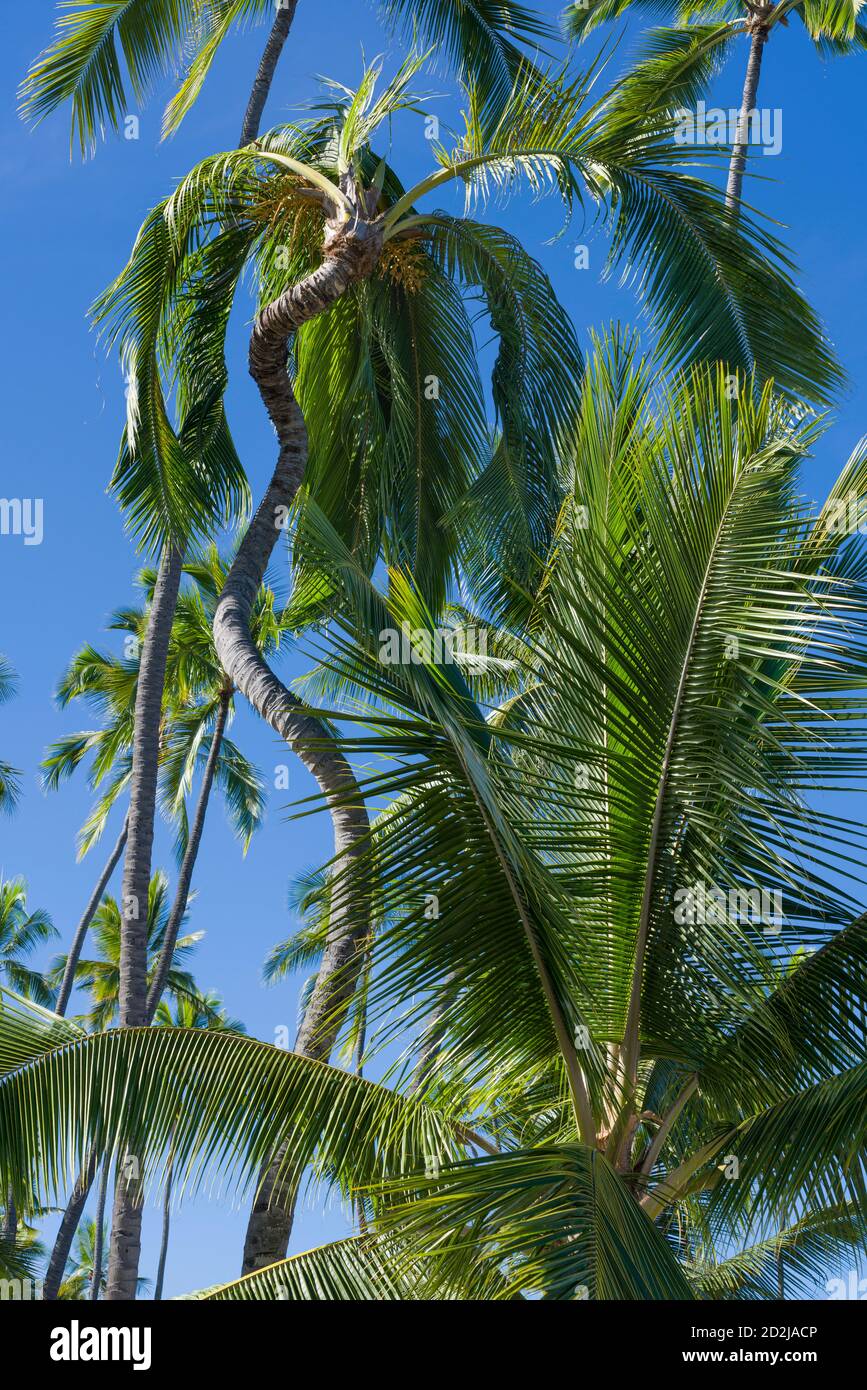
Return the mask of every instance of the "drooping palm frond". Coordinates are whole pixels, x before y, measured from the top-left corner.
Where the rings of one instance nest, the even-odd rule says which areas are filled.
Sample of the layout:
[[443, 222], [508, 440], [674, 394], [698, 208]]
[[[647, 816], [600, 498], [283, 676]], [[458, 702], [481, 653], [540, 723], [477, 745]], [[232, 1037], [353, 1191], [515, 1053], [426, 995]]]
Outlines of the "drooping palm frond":
[[210, 1302], [279, 1301], [403, 1301], [413, 1297], [413, 1280], [393, 1269], [378, 1240], [351, 1237], [294, 1256], [230, 1283], [202, 1290], [184, 1298]]
[[[160, 77], [182, 74], [178, 89], [163, 115], [163, 137], [174, 133], [195, 103], [222, 44], [234, 29], [273, 18], [275, 0], [62, 0], [53, 44], [33, 62], [20, 93], [24, 119], [40, 120], [68, 102], [71, 109], [71, 143], [86, 157], [108, 129], [118, 129], [130, 114], [126, 82], [137, 105], [145, 104]], [[467, 72], [493, 102], [506, 100], [518, 67], [552, 31], [550, 24], [531, 9], [509, 0], [426, 0], [420, 5], [401, 0], [389, 0], [382, 8], [385, 20], [395, 28], [411, 28], [422, 41], [445, 54], [456, 68]]]
[[[544, 76], [535, 71], [522, 75], [505, 110], [493, 121], [481, 110], [476, 94], [469, 92], [457, 146], [436, 149], [440, 169], [407, 193], [385, 217], [390, 228], [424, 196], [454, 178], [465, 180], [470, 201], [506, 196], [523, 181], [536, 196], [558, 191], [568, 210], [591, 205], [610, 239], [607, 273], [619, 269], [624, 280], [634, 284], [664, 351], [683, 363], [721, 359], [806, 400], [828, 402], [841, 387], [843, 375], [817, 319], [793, 283], [790, 261], [765, 225], [727, 210], [722, 193], [694, 173], [696, 166], [711, 168], [716, 157], [713, 148], [685, 147], [674, 142], [675, 123], [665, 110], [653, 110], [645, 122], [624, 121], [617, 89], [593, 103], [590, 98], [591, 74]], [[810, 370], [804, 371], [805, 331], [809, 340]]]
[[[327, 1065], [227, 1031], [165, 1027], [97, 1033], [49, 1052], [43, 1024], [32, 1035], [34, 1060], [9, 1072], [0, 1082], [0, 1171], [6, 1191], [61, 1190], [75, 1175], [83, 1157], [95, 1144], [106, 1154], [125, 1149], [139, 1155], [144, 1183], [158, 1182], [170, 1149], [176, 1192], [232, 1183], [243, 1189], [254, 1185], [262, 1164], [285, 1143], [285, 1171], [299, 1173], [310, 1162], [346, 1190], [381, 1187], [384, 1177], [397, 1177], [432, 1164], [445, 1166], [465, 1152], [470, 1139], [450, 1115]], [[141, 1073], [148, 1076], [148, 1086], [131, 1091], [124, 1078]], [[67, 1103], [74, 1092], [79, 1097], [74, 1108]]]

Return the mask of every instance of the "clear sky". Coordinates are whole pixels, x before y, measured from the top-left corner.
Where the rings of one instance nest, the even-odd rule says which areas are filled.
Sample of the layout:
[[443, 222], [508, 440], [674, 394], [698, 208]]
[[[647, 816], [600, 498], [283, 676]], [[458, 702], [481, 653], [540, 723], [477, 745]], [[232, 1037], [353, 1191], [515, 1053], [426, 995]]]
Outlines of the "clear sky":
[[[5, 8], [0, 148], [5, 329], [1, 344], [4, 399], [0, 495], [44, 500], [43, 544], [25, 547], [22, 537], [0, 536], [0, 648], [21, 675], [21, 697], [0, 710], [0, 754], [25, 770], [25, 798], [15, 819], [0, 823], [0, 873], [27, 878], [31, 905], [47, 909], [67, 944], [119, 824], [81, 865], [76, 863], [75, 835], [91, 803], [83, 779], [48, 797], [39, 788], [38, 763], [48, 742], [90, 723], [83, 710], [58, 711], [51, 697], [66, 661], [84, 641], [119, 651], [119, 635], [102, 632], [108, 612], [131, 599], [138, 558], [113, 500], [106, 493], [123, 417], [123, 385], [117, 361], [106, 359], [87, 323], [86, 306], [123, 264], [144, 214], [201, 156], [236, 145], [246, 98], [265, 36], [259, 28], [227, 42], [199, 101], [174, 141], [159, 144], [160, 117], [169, 87], [144, 109], [138, 141], [111, 138], [88, 165], [69, 161], [68, 121], [62, 113], [29, 132], [16, 117], [16, 88], [30, 60], [49, 42], [54, 0], [33, 0]], [[798, 282], [824, 319], [854, 384], [806, 476], [806, 491], [819, 496], [867, 426], [864, 222], [867, 211], [863, 119], [867, 56], [822, 62], [796, 22], [775, 33], [762, 70], [761, 105], [783, 111], [781, 154], [758, 160], [764, 177], [746, 195], [783, 224], [799, 266]], [[198, 865], [190, 926], [206, 933], [192, 965], [200, 986], [220, 990], [229, 1012], [266, 1040], [283, 1024], [295, 1032], [297, 984], [263, 988], [260, 965], [272, 945], [293, 928], [285, 901], [289, 877], [326, 859], [330, 839], [326, 820], [287, 821], [287, 793], [272, 791], [267, 822], [244, 861], [217, 802], [211, 813]], [[320, 73], [354, 86], [363, 58], [389, 48], [372, 7], [359, 0], [301, 0], [264, 123], [274, 125], [317, 96]], [[553, 246], [544, 244], [561, 226], [560, 208], [551, 201], [532, 207], [524, 200], [487, 213], [518, 234], [545, 266], [585, 341], [592, 326], [637, 316], [629, 294], [600, 280], [605, 244], [590, 241], [590, 270], [574, 269], [574, 244], [590, 240], [577, 225]], [[246, 1214], [199, 1200], [176, 1215], [167, 1279], [167, 1297], [230, 1278], [238, 1273]], [[230, 421], [257, 498], [273, 467], [274, 440], [246, 371], [244, 314], [237, 314], [231, 337], [235, 375], [229, 398]], [[274, 767], [288, 760], [276, 737], [241, 710], [232, 733], [273, 786]], [[392, 158], [407, 184], [426, 173], [431, 161], [421, 122], [398, 126]], [[344, 1230], [342, 1214], [333, 1206], [326, 1212], [304, 1208], [297, 1222], [292, 1249], [304, 1249]], [[747, 53], [739, 51], [718, 82], [712, 98], [725, 107], [738, 103]], [[152, 1205], [146, 1213], [142, 1274], [155, 1274], [159, 1218]], [[154, 865], [174, 871], [170, 835], [159, 832]], [[314, 789], [292, 757], [293, 797]], [[628, 28], [612, 72], [638, 40], [638, 28]], [[445, 70], [427, 85], [446, 93], [452, 85]], [[537, 8], [556, 15], [563, 4], [538, 0]], [[302, 669], [289, 656], [282, 674]]]

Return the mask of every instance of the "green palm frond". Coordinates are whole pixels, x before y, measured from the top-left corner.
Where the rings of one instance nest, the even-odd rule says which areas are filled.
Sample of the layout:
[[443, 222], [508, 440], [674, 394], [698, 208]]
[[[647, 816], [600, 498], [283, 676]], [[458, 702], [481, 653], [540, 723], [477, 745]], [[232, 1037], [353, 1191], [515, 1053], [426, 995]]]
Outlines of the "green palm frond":
[[352, 1237], [296, 1255], [225, 1285], [213, 1287], [184, 1297], [208, 1302], [281, 1301], [404, 1301], [412, 1296], [413, 1281], [392, 1267], [378, 1240]]
[[[177, 1193], [215, 1183], [250, 1188], [265, 1161], [285, 1142], [285, 1171], [299, 1173], [310, 1162], [346, 1189], [380, 1186], [384, 1177], [397, 1177], [435, 1162], [443, 1167], [461, 1155], [466, 1143], [448, 1115], [327, 1065], [230, 1032], [205, 1028], [181, 1029], [164, 1027], [99, 1033], [46, 1053], [0, 1080], [0, 1169], [5, 1191], [58, 1190], [72, 1180], [85, 1154], [96, 1144], [107, 1154], [124, 1149], [139, 1155], [144, 1183], [158, 1183], [170, 1148]], [[124, 1079], [140, 1075], [149, 1078], [146, 1088], [130, 1087]], [[67, 1103], [74, 1092], [78, 1098], [74, 1109]]]
[[461, 1163], [422, 1183], [414, 1179], [394, 1186], [395, 1192], [406, 1191], [406, 1201], [389, 1205], [384, 1218], [384, 1230], [395, 1230], [411, 1246], [415, 1260], [421, 1252], [435, 1256], [443, 1277], [469, 1285], [489, 1274], [488, 1265], [507, 1270], [497, 1297], [509, 1299], [525, 1289], [550, 1300], [684, 1300], [695, 1296], [668, 1242], [642, 1214], [625, 1184], [596, 1150], [573, 1145], [560, 1148], [539, 1148]]

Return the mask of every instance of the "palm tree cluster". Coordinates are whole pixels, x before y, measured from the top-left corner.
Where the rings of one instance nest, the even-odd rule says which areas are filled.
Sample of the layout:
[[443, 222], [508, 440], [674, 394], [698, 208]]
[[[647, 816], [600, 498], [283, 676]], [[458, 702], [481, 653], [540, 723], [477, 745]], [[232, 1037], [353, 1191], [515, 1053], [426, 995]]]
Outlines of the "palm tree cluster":
[[[582, 39], [628, 10], [628, 0], [571, 5], [561, 26], [514, 0], [387, 0], [382, 9], [405, 56], [366, 64], [354, 88], [329, 80], [315, 107], [263, 132], [262, 121], [299, 1], [248, 0], [73, 0], [21, 89], [28, 120], [70, 107], [72, 142], [86, 155], [169, 75], [182, 74], [162, 122], [169, 136], [190, 113], [220, 47], [242, 23], [270, 21], [236, 148], [205, 155], [144, 218], [125, 265], [93, 304], [92, 316], [128, 377], [127, 417], [110, 488], [147, 563], [138, 578], [144, 602], [112, 614], [122, 656], [83, 646], [59, 680], [58, 704], [85, 706], [94, 726], [56, 739], [42, 762], [48, 791], [85, 769], [95, 800], [79, 836], [81, 856], [120, 829], [66, 950], [41, 974], [30, 958], [55, 932], [20, 880], [0, 883], [0, 1276], [38, 1267], [37, 1225], [50, 1206], [62, 1214], [43, 1280], [46, 1299], [164, 1297], [171, 1216], [178, 1194], [211, 1186], [245, 1196], [251, 1209], [237, 1279], [189, 1295], [200, 1300], [750, 1299], [800, 1296], [864, 1246], [867, 939], [863, 826], [834, 802], [867, 782], [867, 551], [838, 517], [867, 493], [867, 448], [855, 448], [820, 505], [801, 495], [801, 474], [846, 376], [773, 228], [743, 197], [747, 128], [765, 43], [792, 10], [822, 50], [864, 46], [856, 5], [682, 5], [608, 89], [606, 53], [582, 69], [563, 35]], [[201, 844], [217, 792], [244, 852], [265, 816], [265, 780], [229, 731], [241, 701], [292, 751], [318, 788], [298, 812], [328, 815], [333, 852], [290, 890], [300, 930], [274, 947], [262, 973], [273, 986], [306, 969], [293, 1047], [256, 1039], [190, 973]], [[617, 324], [582, 341], [540, 264], [491, 209], [529, 194], [594, 218], [608, 245], [607, 267], [635, 288], [649, 346]], [[698, 99], [744, 34], [751, 54], [733, 147], [686, 148], [674, 138], [678, 109]], [[434, 167], [412, 187], [402, 176], [393, 127], [428, 119], [432, 57], [449, 62], [463, 97], [459, 122], [430, 140]], [[229, 423], [228, 387], [247, 367], [275, 439], [271, 478], [254, 499]], [[301, 1255], [288, 1254], [300, 1193], [342, 1197], [355, 1233]], [[161, 1203], [163, 1236], [154, 1284], [139, 1269], [147, 1197]], [[153, 862], [159, 812], [177, 840], [176, 882]], [[287, 683], [274, 668], [289, 642], [307, 654], [305, 675]], [[229, 318], [251, 308], [248, 360], [235, 361]], [[0, 808], [16, 806], [21, 775], [0, 761]], [[286, 594], [268, 568], [288, 535]], [[0, 659], [0, 701], [14, 692], [13, 671]], [[440, 206], [460, 189], [463, 213]]]

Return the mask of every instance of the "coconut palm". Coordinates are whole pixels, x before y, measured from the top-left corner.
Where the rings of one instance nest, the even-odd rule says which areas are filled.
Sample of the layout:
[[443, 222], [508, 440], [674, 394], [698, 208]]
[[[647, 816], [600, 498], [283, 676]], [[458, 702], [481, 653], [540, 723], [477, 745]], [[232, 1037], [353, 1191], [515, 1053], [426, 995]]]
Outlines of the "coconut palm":
[[[115, 898], [107, 893], [94, 917], [91, 934], [98, 951], [91, 957], [80, 957], [75, 968], [75, 984], [90, 995], [89, 1006], [83, 1018], [89, 1030], [102, 1031], [117, 1024], [120, 1012], [121, 967], [120, 963], [122, 916], [120, 905]], [[159, 870], [152, 878], [149, 895], [147, 921], [149, 976], [156, 972], [168, 926], [172, 907], [167, 876]], [[170, 997], [174, 999], [200, 998], [193, 977], [183, 966], [203, 934], [199, 932], [179, 937], [175, 947], [173, 963], [165, 986]], [[61, 977], [66, 967], [66, 954], [56, 957], [51, 976], [55, 981]]]
[[[370, 422], [383, 419], [379, 382], [385, 377], [392, 392], [380, 458], [396, 461], [376, 490], [368, 473], [358, 491], [334, 468], [312, 467], [309, 482], [342, 525], [365, 537], [371, 565], [383, 538], [390, 554], [411, 558], [426, 593], [442, 587], [455, 546], [449, 518], [471, 478], [466, 465], [488, 433], [467, 427], [485, 411], [453, 279], [480, 285], [504, 344], [497, 387], [506, 428], [478, 490], [502, 517], [517, 492], [523, 515], [545, 513], [552, 489], [555, 426], [565, 404], [563, 386], [574, 338], [556, 309], [540, 320], [538, 305], [546, 284], [518, 246], [476, 222], [415, 212], [415, 200], [457, 178], [480, 190], [507, 187], [523, 173], [537, 189], [558, 185], [569, 203], [591, 192], [611, 208], [615, 259], [652, 260], [653, 272], [642, 280], [668, 346], [683, 358], [697, 352], [737, 362], [772, 357], [787, 388], [830, 390], [837, 371], [814, 329], [807, 328], [817, 360], [810, 384], [804, 371], [803, 302], [741, 237], [710, 188], [663, 165], [670, 151], [666, 135], [606, 123], [607, 102], [588, 105], [584, 81], [549, 83], [533, 71], [520, 83], [510, 110], [493, 122], [470, 92], [465, 129], [455, 152], [439, 151], [439, 171], [407, 194], [369, 143], [387, 115], [419, 106], [408, 87], [423, 61], [414, 57], [378, 95], [379, 65], [367, 72], [358, 93], [339, 93], [326, 116], [308, 129], [276, 131], [268, 146], [205, 160], [144, 226], [130, 264], [97, 309], [136, 366], [135, 398], [143, 404], [122, 467], [125, 479], [165, 476], [172, 463], [161, 451], [158, 342], [173, 341], [186, 403], [213, 398], [213, 382], [224, 379], [223, 333], [234, 287], [246, 258], [259, 254], [263, 303], [253, 336], [250, 364], [282, 444], [277, 473], [242, 543], [217, 608], [214, 632], [221, 661], [253, 705], [306, 761], [328, 799], [335, 825], [335, 863], [346, 868], [367, 833], [367, 818], [350, 768], [322, 749], [321, 732], [250, 648], [246, 619], [249, 600], [305, 473], [308, 434], [297, 405], [323, 424], [319, 458], [346, 454], [346, 436], [334, 437], [335, 384], [346, 383], [345, 417], [358, 466], [372, 456]], [[320, 992], [307, 1014], [327, 1051], [335, 1035], [321, 1015], [336, 1014], [328, 982], [338, 971], [348, 987], [367, 917], [358, 895], [345, 891]], [[526, 325], [516, 326], [515, 283], [525, 286], [544, 371], [529, 386], [529, 357], [515, 361]], [[422, 410], [417, 387], [426, 378], [451, 382], [442, 410]], [[432, 329], [422, 362], [418, 307], [430, 280]], [[297, 327], [297, 397], [281, 364]], [[436, 370], [451, 341], [462, 346], [452, 371]], [[257, 1242], [268, 1260], [284, 1236], [274, 1230]], [[452, 466], [422, 469], [431, 444]], [[275, 1206], [264, 1187], [262, 1221], [275, 1228]], [[333, 377], [321, 368], [328, 347], [336, 353]], [[394, 305], [373, 297], [395, 283]], [[366, 352], [347, 384], [347, 364], [358, 362], [358, 344]], [[695, 258], [695, 236], [709, 253]], [[406, 469], [410, 441], [417, 466]], [[379, 511], [358, 518], [359, 504]], [[356, 327], [365, 309], [366, 335]]]
[[[146, 947], [136, 908], [146, 899], [150, 873], [157, 788], [160, 715], [168, 645], [184, 557], [193, 534], [212, 530], [246, 505], [245, 480], [220, 405], [213, 402], [219, 373], [195, 409], [184, 411], [176, 438], [163, 405], [157, 406], [159, 447], [172, 453], [171, 466], [150, 478], [122, 463], [115, 478], [117, 494], [142, 542], [158, 545], [161, 557], [138, 685], [122, 897], [129, 906], [122, 1016], [125, 1023], [138, 1024], [147, 1015], [144, 966]], [[109, 0], [85, 5], [63, 18], [56, 43], [32, 68], [23, 90], [24, 114], [38, 118], [68, 101], [72, 110], [72, 140], [77, 133], [84, 154], [105, 126], [117, 126], [126, 111], [121, 54], [138, 100], [144, 99], [156, 74], [174, 68], [179, 46], [193, 40], [190, 71], [166, 117], [165, 131], [174, 130], [198, 94], [216, 50], [236, 21], [269, 14], [272, 0], [189, 0]], [[421, 13], [403, 0], [390, 0], [387, 10], [393, 18], [423, 22], [431, 40], [463, 62], [490, 106], [505, 98], [522, 58], [521, 40], [534, 41], [546, 28], [533, 13], [512, 2], [466, 7], [461, 0], [428, 0]], [[255, 140], [273, 76], [295, 12], [295, 4], [279, 5], [249, 99], [241, 135], [241, 145]], [[133, 428], [143, 402], [137, 392], [129, 395], [129, 419]], [[320, 738], [326, 732], [307, 718], [307, 731]], [[366, 819], [357, 810], [355, 818], [366, 830]]]
[[[112, 896], [105, 894], [93, 918], [92, 933], [99, 954], [91, 958], [78, 956], [70, 968], [70, 953], [59, 955], [54, 963], [51, 981], [56, 989], [71, 976], [71, 984], [90, 993], [91, 1006], [83, 1020], [89, 1028], [100, 1030], [116, 1024], [120, 1010], [121, 952], [121, 914], [119, 904]], [[61, 1281], [68, 1266], [72, 1244], [100, 1166], [100, 1151], [94, 1146], [76, 1176], [53, 1247], [44, 1283], [44, 1297], [50, 1301], [60, 1296]], [[166, 940], [175, 915], [177, 900], [170, 904], [167, 876], [157, 872], [150, 885], [147, 925], [149, 966], [149, 988], [153, 989], [161, 967]], [[193, 977], [181, 967], [202, 933], [194, 933], [176, 940], [170, 969], [163, 986], [173, 998], [199, 997]], [[104, 1160], [98, 1193], [96, 1239], [99, 1255], [102, 1229], [101, 1212], [104, 1206], [108, 1180], [108, 1162]]]
[[[733, 6], [725, 0], [680, 0], [673, 4], [652, 4], [653, 12], [672, 17], [671, 27], [651, 29], [624, 91], [624, 106], [639, 114], [662, 106], [671, 109], [696, 102], [745, 38], [749, 46], [742, 96], [730, 159], [726, 195], [727, 206], [735, 212], [740, 202], [751, 129], [750, 113], [756, 110], [764, 48], [778, 28], [788, 25], [792, 18], [800, 20], [822, 58], [867, 50], [867, 28], [860, 16], [860, 0], [842, 0], [830, 5], [814, 0], [740, 1]], [[566, 10], [566, 31], [583, 39], [602, 25], [627, 14], [634, 0], [581, 0]]]
[[[0, 1180], [28, 1200], [21, 1159], [46, 1190], [98, 1131], [140, 1154], [149, 1179], [158, 1179], [171, 1143], [176, 1178], [255, 1181], [263, 1156], [285, 1147], [285, 1175], [312, 1163], [318, 1176], [366, 1198], [369, 1235], [301, 1255], [202, 1296], [213, 1299], [339, 1297], [776, 1298], [781, 1267], [789, 1297], [806, 1293], [823, 1269], [865, 1239], [867, 915], [861, 912], [863, 826], [813, 799], [863, 785], [867, 598], [864, 540], [850, 521], [867, 499], [867, 449], [855, 451], [820, 508], [799, 493], [798, 466], [819, 435], [768, 389], [698, 366], [662, 391], [628, 344], [612, 342], [595, 357], [565, 454], [571, 477], [537, 599], [513, 649], [527, 654], [501, 707], [484, 708], [456, 663], [436, 663], [420, 641], [416, 661], [384, 665], [379, 656], [382, 629], [431, 627], [423, 597], [399, 568], [381, 592], [313, 502], [304, 510], [305, 544], [341, 584], [341, 628], [328, 635], [329, 664], [355, 698], [366, 689], [368, 732], [343, 740], [347, 753], [385, 760], [371, 789], [392, 801], [357, 868], [384, 928], [376, 937], [367, 1015], [383, 1044], [423, 1022], [440, 1005], [444, 1038], [421, 1092], [411, 1090], [412, 1061], [389, 1087], [246, 1038], [179, 1030], [68, 1035], [72, 1025], [10, 1000], [0, 1017], [1, 1101], [9, 1124], [0, 1137]], [[126, 1084], [133, 1056], [149, 1080], [131, 1108]], [[439, 915], [425, 916], [420, 893], [436, 895]], [[389, 1011], [416, 1001], [397, 1023]]]
[[54, 996], [44, 973], [27, 965], [27, 958], [57, 935], [49, 915], [42, 909], [30, 911], [27, 904], [28, 887], [22, 878], [10, 879], [0, 878], [0, 979], [11, 988], [44, 1006], [50, 1006]]
[[[228, 567], [213, 547], [185, 567], [192, 582], [179, 596], [168, 653], [160, 744], [160, 796], [165, 814], [177, 825], [180, 875], [167, 937], [165, 964], [170, 959], [172, 941], [186, 905], [213, 784], [222, 792], [231, 823], [245, 850], [265, 811], [260, 775], [225, 733], [234, 713], [233, 691], [217, 661], [209, 623], [216, 593]], [[43, 764], [45, 786], [54, 791], [89, 759], [89, 784], [100, 794], [80, 833], [80, 855], [85, 856], [100, 839], [112, 810], [128, 791], [140, 655], [147, 629], [148, 608], [127, 607], [112, 614], [108, 629], [123, 633], [123, 655], [106, 654], [89, 645], [75, 654], [59, 685], [56, 698], [63, 708], [80, 699], [101, 718], [101, 727], [65, 735], [48, 748]], [[122, 853], [127, 834], [126, 819], [73, 938], [55, 1010], [65, 1013], [78, 960], [88, 929]], [[257, 641], [271, 653], [279, 644], [281, 624], [272, 589], [263, 585], [255, 605]], [[185, 808], [198, 772], [201, 782], [191, 829]], [[156, 576], [146, 569], [139, 578], [149, 603], [152, 598]]]
[[[0, 760], [0, 812], [8, 813], [14, 808], [20, 795], [20, 772], [4, 760]], [[4, 703], [14, 695], [16, 688], [16, 675], [5, 657], [0, 655], [0, 704]]]

